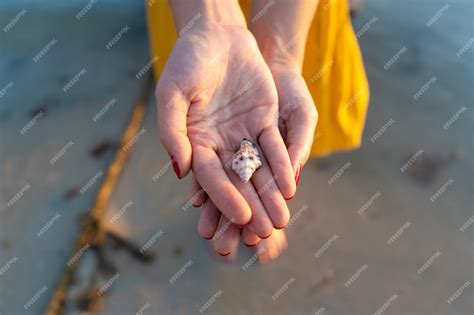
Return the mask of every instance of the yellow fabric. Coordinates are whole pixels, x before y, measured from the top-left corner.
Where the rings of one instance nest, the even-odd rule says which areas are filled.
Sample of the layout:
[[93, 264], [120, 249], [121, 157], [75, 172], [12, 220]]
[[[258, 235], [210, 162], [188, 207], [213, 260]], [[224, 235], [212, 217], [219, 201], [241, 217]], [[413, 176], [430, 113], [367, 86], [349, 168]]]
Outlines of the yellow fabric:
[[[369, 98], [369, 89], [360, 51], [351, 23], [346, 0], [320, 0], [319, 5], [308, 35], [303, 68], [303, 75], [314, 100], [319, 114], [319, 119], [311, 152], [311, 156], [321, 156], [337, 151], [353, 149], [360, 145]], [[166, 0], [148, 0], [147, 6], [148, 25], [152, 57], [159, 57], [153, 67], [154, 77], [158, 78], [177, 38], [176, 32], [171, 11]], [[240, 0], [241, 7], [248, 20], [251, 0]]]

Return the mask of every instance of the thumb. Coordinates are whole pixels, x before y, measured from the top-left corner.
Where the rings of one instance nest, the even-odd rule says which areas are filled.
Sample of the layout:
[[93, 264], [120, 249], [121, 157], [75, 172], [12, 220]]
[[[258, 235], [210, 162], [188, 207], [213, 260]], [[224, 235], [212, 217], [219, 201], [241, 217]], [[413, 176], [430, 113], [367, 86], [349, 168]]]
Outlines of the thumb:
[[298, 182], [301, 169], [307, 161], [310, 155], [311, 148], [313, 143], [314, 133], [316, 127], [318, 116], [315, 104], [303, 78], [298, 75], [289, 80], [285, 80], [285, 87], [280, 89], [279, 96], [281, 101], [280, 106], [280, 115], [284, 122], [286, 131], [285, 142], [287, 146], [288, 152], [295, 176], [296, 183]]
[[157, 104], [157, 117], [160, 139], [161, 143], [170, 156], [173, 168], [178, 178], [180, 179], [186, 176], [191, 168], [192, 154], [192, 147], [187, 134], [187, 115], [189, 103], [184, 92], [178, 85], [163, 78], [165, 80], [160, 80], [157, 85], [155, 92], [155, 96]]

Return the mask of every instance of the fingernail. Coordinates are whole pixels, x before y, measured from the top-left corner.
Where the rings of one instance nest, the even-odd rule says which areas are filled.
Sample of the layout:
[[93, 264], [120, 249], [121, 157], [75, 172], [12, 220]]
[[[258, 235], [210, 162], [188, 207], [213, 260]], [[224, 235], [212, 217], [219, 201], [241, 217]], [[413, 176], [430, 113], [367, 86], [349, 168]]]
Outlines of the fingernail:
[[294, 196], [289, 197], [288, 198], [286, 197], [283, 198], [287, 201], [293, 199]]
[[296, 172], [295, 177], [296, 186], [298, 186], [298, 185], [300, 178], [301, 165], [299, 165]]
[[179, 180], [180, 179], [181, 179], [180, 175], [180, 171], [178, 162], [176, 160], [173, 155], [170, 155], [170, 158], [172, 163], [173, 169], [175, 173]]
[[221, 256], [227, 256], [231, 254], [231, 252], [225, 254], [217, 253]]
[[257, 244], [250, 245], [245, 243], [244, 243], [246, 246], [251, 248], [256, 246]]
[[203, 204], [202, 203], [197, 205], [195, 204], [193, 204], [193, 207], [198, 208], [200, 208]]

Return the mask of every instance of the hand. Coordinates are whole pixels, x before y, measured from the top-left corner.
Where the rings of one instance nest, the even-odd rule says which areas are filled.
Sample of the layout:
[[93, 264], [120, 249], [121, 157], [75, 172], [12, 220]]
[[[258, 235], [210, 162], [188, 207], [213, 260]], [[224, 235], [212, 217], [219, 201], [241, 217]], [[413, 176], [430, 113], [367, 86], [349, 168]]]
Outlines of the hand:
[[[283, 197], [293, 197], [296, 187], [293, 171], [285, 145], [278, 130], [277, 117], [277, 93], [271, 74], [260, 53], [254, 38], [248, 30], [239, 26], [224, 26], [217, 24], [206, 24], [193, 28], [177, 41], [156, 88], [156, 97], [158, 109], [158, 122], [161, 142], [172, 158], [178, 177], [183, 177], [189, 172], [191, 165], [197, 180], [218, 209], [235, 224], [244, 225], [250, 222], [249, 229], [258, 235], [264, 237], [270, 234], [274, 226], [283, 228], [288, 222], [289, 212]], [[259, 147], [263, 164], [256, 172], [249, 183], [243, 183], [228, 164], [243, 138], [252, 139]]]
[[[274, 63], [276, 64], [269, 64], [277, 88], [279, 99], [279, 124], [281, 133], [288, 148], [292, 166], [295, 171], [297, 183], [299, 180], [299, 175], [302, 168], [308, 159], [313, 141], [313, 137], [317, 122], [317, 113], [316, 108], [305, 82], [298, 70], [287, 65], [283, 65]], [[219, 237], [213, 240], [213, 246], [216, 252], [222, 255], [236, 251], [240, 236], [247, 246], [254, 246], [260, 242], [261, 238], [246, 227], [239, 234], [237, 226], [229, 226], [226, 230], [222, 230]], [[223, 217], [221, 220], [221, 214], [209, 199], [203, 207], [198, 227], [200, 234], [208, 238], [212, 238], [218, 230], [219, 222], [221, 222], [219, 230], [228, 223]], [[268, 257], [276, 257], [286, 246], [282, 246], [275, 249], [270, 248], [269, 253], [277, 253]], [[191, 195], [195, 195], [200, 188], [195, 181], [191, 187]], [[196, 201], [197, 206], [205, 202], [205, 195], [201, 195], [200, 199]]]

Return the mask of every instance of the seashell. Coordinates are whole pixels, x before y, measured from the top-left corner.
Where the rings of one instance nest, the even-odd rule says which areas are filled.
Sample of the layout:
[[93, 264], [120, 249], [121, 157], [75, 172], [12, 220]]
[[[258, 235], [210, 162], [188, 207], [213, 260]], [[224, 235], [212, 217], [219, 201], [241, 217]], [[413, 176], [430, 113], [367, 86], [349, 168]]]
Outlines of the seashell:
[[249, 140], [244, 138], [241, 143], [239, 150], [234, 154], [232, 161], [232, 168], [239, 176], [243, 182], [247, 183], [250, 179], [254, 173], [262, 164], [260, 156], [257, 147], [254, 143]]

